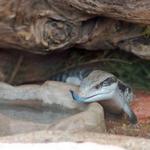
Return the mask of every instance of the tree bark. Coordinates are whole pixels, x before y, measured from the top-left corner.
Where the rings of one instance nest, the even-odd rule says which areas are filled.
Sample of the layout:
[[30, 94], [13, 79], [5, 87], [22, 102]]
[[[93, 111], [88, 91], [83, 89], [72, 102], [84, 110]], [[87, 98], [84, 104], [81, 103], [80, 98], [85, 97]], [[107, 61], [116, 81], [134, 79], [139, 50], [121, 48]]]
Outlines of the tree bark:
[[34, 53], [43, 53], [48, 51], [57, 49], [62, 48], [66, 49], [70, 45], [76, 41], [77, 36], [79, 32], [78, 24], [72, 23], [65, 19], [65, 18], [49, 7], [49, 3], [43, 0], [42, 1], [36, 0], [16, 0], [18, 1], [12, 0], [8, 1], [0, 0], [0, 47], [3, 48], [8, 48], [19, 49], [33, 52]]
[[[81, 11], [85, 12], [89, 14], [98, 15], [100, 15], [117, 19], [117, 20], [121, 20], [138, 23], [149, 24], [150, 24], [150, 1], [148, 0], [64, 0], [65, 3], [67, 4], [67, 3], [71, 6], [76, 8]], [[56, 0], [59, 1], [61, 0]]]
[[[67, 49], [70, 47], [76, 46], [81, 47], [87, 49], [112, 49], [118, 47], [118, 43], [123, 40], [126, 39], [136, 38], [142, 35], [143, 27], [137, 27], [138, 29], [130, 34], [131, 28], [126, 33], [126, 27], [121, 26], [121, 32], [117, 30], [119, 21], [110, 19], [95, 19], [99, 16], [105, 16], [132, 22], [137, 22], [145, 24], [150, 24], [150, 0], [124, 0], [114, 1], [106, 0], [94, 0], [96, 1], [88, 0], [62, 0], [64, 1], [58, 0], [0, 0], [0, 46], [1, 48], [25, 50], [26, 51], [30, 51], [33, 53], [40, 53], [44, 54], [50, 51]], [[122, 48], [127, 47], [126, 46], [119, 46]]]

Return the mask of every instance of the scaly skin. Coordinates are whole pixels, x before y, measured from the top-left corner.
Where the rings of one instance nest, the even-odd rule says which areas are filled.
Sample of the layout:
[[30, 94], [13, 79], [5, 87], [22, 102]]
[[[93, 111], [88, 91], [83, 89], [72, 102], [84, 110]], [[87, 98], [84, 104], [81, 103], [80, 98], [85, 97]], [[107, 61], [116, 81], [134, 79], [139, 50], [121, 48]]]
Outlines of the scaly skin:
[[137, 123], [137, 118], [133, 111], [132, 110], [129, 105], [129, 103], [132, 99], [133, 95], [133, 93], [130, 87], [118, 79], [112, 74], [99, 70], [94, 70], [90, 69], [92, 70], [76, 70], [68, 72], [66, 72], [63, 74], [56, 75], [55, 78], [51, 78], [54, 80], [57, 80], [69, 83], [78, 85], [80, 86], [79, 91], [79, 93], [75, 93], [74, 91], [70, 91], [72, 96], [74, 100], [80, 103], [88, 103], [97, 101], [98, 102], [103, 106], [106, 111], [117, 114], [121, 113], [123, 111], [127, 114], [131, 123]]

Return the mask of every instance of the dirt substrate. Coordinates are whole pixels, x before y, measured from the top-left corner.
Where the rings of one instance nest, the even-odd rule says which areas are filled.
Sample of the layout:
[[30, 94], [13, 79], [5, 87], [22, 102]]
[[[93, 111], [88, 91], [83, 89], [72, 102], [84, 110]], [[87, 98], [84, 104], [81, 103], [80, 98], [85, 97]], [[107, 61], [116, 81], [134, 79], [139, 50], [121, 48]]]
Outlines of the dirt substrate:
[[139, 137], [150, 138], [150, 103], [150, 92], [142, 92], [136, 91], [135, 98], [131, 106], [133, 110], [137, 116], [138, 120], [138, 124], [134, 125], [130, 124], [128, 121], [126, 116], [123, 117], [119, 116], [117, 118], [113, 116], [107, 115], [106, 116], [106, 123], [108, 131], [108, 133], [114, 134], [125, 135]]

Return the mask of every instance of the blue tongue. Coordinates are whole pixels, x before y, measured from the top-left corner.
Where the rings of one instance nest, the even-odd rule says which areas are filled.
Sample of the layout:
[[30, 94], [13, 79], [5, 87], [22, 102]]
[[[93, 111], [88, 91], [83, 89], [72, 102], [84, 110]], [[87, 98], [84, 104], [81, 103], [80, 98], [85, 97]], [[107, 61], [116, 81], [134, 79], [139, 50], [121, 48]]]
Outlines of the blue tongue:
[[70, 92], [72, 96], [73, 100], [74, 100], [81, 103], [82, 102], [86, 102], [84, 101], [88, 98], [81, 97], [73, 91], [71, 89]]
[[78, 95], [78, 94], [71, 90], [70, 91], [70, 92], [72, 96], [73, 100], [74, 100], [81, 103], [86, 103], [95, 102], [91, 100], [89, 100], [89, 99], [98, 95], [99, 94], [87, 97], [82, 97]]

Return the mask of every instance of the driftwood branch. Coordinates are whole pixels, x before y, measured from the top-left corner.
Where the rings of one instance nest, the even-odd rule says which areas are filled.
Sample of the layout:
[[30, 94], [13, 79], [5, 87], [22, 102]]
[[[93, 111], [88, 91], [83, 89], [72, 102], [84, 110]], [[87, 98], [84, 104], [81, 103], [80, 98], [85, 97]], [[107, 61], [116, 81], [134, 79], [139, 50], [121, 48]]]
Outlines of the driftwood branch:
[[[43, 0], [39, 1], [35, 0], [5, 0], [0, 0], [0, 48], [15, 49], [29, 51], [33, 53], [40, 53], [44, 54], [50, 52], [50, 51], [67, 49], [74, 46], [91, 50], [108, 49], [120, 48], [124, 50], [133, 52], [133, 53], [142, 57], [149, 57], [149, 46], [139, 42], [130, 40], [140, 38], [143, 36], [143, 33], [145, 26], [141, 24], [150, 24], [150, 0], [118, 0], [120, 1], [112, 0], [113, 1], [107, 0], [63, 0], [63, 4], [61, 0]], [[142, 23], [137, 25], [134, 24], [126, 23], [117, 20], [122, 20], [127, 22]], [[107, 18], [108, 19], [100, 17], [103, 16], [114, 18], [115, 20]], [[123, 42], [126, 44], [120, 45], [120, 42]], [[147, 43], [150, 43], [149, 38]], [[124, 42], [125, 41], [132, 41], [130, 42]]]
[[139, 23], [150, 24], [150, 1], [148, 0], [93, 0], [95, 1], [91, 0], [66, 0], [64, 1], [73, 7], [74, 7], [84, 12], [87, 12], [88, 14], [99, 15], [105, 16], [117, 19], [126, 21]]

